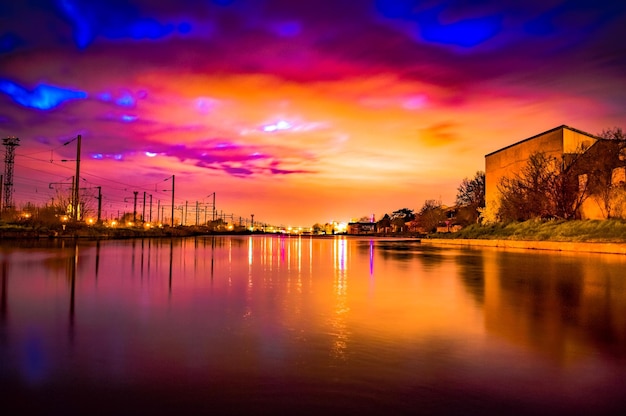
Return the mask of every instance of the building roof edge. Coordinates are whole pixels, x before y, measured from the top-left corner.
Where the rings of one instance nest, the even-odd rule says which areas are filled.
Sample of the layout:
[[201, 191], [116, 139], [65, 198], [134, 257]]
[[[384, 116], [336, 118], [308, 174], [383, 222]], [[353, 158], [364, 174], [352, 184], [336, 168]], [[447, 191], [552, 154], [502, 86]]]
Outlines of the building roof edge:
[[588, 136], [596, 140], [601, 139], [601, 138], [597, 136], [581, 130], [571, 127], [567, 125], [563, 124], [563, 125], [558, 126], [538, 134], [532, 136], [514, 143], [492, 152], [485, 155], [485, 158], [520, 144], [534, 139], [538, 137], [546, 134], [551, 133], [560, 129], [567, 129], [575, 132], [581, 134]]

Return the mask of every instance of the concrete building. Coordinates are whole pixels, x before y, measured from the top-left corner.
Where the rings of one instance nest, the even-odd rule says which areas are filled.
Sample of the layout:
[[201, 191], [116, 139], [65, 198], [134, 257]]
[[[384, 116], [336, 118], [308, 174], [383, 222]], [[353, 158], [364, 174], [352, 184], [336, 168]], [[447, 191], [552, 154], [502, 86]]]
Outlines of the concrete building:
[[[501, 196], [498, 187], [502, 179], [519, 173], [527, 164], [530, 156], [535, 153], [542, 152], [547, 156], [556, 158], [560, 160], [567, 160], [569, 156], [583, 155], [583, 157], [594, 158], [598, 153], [599, 149], [617, 142], [603, 139], [591, 134], [565, 125], [561, 125], [555, 128], [528, 138], [486, 155], [485, 160], [485, 196], [486, 206], [483, 216], [484, 220], [490, 222], [496, 221]], [[601, 205], [596, 196], [591, 196], [582, 207], [583, 218], [606, 218], [606, 213], [602, 212]], [[616, 178], [622, 177], [624, 168], [622, 162], [622, 167], [615, 169]], [[620, 162], [610, 161], [617, 166]]]

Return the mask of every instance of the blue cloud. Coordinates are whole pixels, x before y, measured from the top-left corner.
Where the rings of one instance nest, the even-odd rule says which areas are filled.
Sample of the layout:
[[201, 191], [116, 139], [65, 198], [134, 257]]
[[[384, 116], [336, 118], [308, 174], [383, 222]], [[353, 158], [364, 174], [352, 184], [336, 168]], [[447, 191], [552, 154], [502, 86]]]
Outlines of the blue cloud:
[[375, 4], [378, 11], [384, 16], [388, 18], [397, 19], [411, 19], [413, 10], [417, 2], [414, 0], [376, 0]]
[[80, 49], [84, 49], [99, 36], [110, 39], [158, 40], [176, 33], [188, 34], [191, 30], [191, 25], [185, 21], [177, 24], [171, 23], [162, 23], [154, 19], [141, 17], [138, 10], [127, 2], [122, 0], [97, 1], [91, 0], [57, 0], [58, 7], [73, 25], [73, 34], [75, 43]]
[[38, 85], [34, 89], [30, 91], [12, 81], [0, 79], [0, 91], [8, 95], [17, 103], [25, 107], [33, 108], [41, 110], [49, 110], [56, 107], [69, 100], [82, 99], [87, 98], [87, 93], [83, 91], [78, 91], [42, 84]]
[[501, 30], [502, 26], [502, 18], [497, 16], [489, 16], [487, 17], [461, 20], [457, 22], [449, 24], [441, 24], [435, 20], [427, 20], [423, 18], [419, 18], [420, 28], [420, 32], [423, 39], [430, 42], [467, 47], [477, 46], [498, 34]]
[[0, 38], [0, 54], [10, 52], [14, 50], [23, 43], [21, 39], [15, 34], [10, 32], [3, 34]]
[[211, 0], [212, 2], [213, 3], [220, 6], [228, 6], [232, 5], [235, 1], [236, 0]]

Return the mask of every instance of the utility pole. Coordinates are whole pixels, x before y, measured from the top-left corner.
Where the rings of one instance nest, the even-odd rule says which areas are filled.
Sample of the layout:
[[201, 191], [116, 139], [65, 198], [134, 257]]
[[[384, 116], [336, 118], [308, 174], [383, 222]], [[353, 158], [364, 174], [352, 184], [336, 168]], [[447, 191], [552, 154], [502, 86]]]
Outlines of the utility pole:
[[254, 230], [254, 214], [251, 214], [251, 229]]
[[81, 143], [82, 139], [81, 135], [77, 135], [77, 146], [76, 167], [75, 178], [72, 201], [73, 206], [72, 207], [73, 211], [72, 214], [75, 221], [80, 221], [79, 206], [79, 189], [80, 169], [80, 165]]
[[174, 210], [175, 208], [174, 204], [175, 186], [175, 175], [172, 175], [172, 199], [171, 218], [171, 225], [173, 228], [174, 224]]
[[199, 203], [200, 202], [196, 201], [196, 218], [195, 225], [198, 226], [199, 220]]
[[157, 223], [161, 223], [164, 222], [164, 219], [162, 215], [159, 218], [160, 212], [161, 214], [160, 200], [159, 198], [157, 205]]
[[152, 223], [152, 194], [150, 194], [150, 205], [149, 218], [149, 222]]
[[99, 224], [101, 221], [102, 195], [101, 190], [101, 186], [97, 186], [96, 188], [98, 189], [98, 198], [97, 196], [98, 202], [98, 206], [97, 223]]
[[184, 219], [182, 223], [182, 225], [186, 225], [187, 221], [188, 211], [188, 201], [185, 201], [184, 214]]
[[0, 175], [0, 219], [2, 215], [2, 198], [3, 180], [3, 175]]
[[133, 218], [133, 223], [137, 222], [136, 221], [137, 209], [137, 199], [138, 191], [134, 191], [134, 201]]
[[145, 222], [145, 218], [146, 204], [146, 193], [144, 190], [143, 195], [143, 199], [142, 216], [142, 222]]

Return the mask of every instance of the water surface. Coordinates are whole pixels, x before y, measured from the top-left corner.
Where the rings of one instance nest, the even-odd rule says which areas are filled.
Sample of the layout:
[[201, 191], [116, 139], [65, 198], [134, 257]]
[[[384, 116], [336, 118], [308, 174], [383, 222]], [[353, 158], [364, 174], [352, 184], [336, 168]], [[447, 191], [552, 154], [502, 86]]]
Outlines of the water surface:
[[415, 240], [246, 236], [155, 240], [131, 240], [94, 242], [54, 241], [1, 244], [0, 365], [0, 398], [4, 408], [39, 414], [282, 414], [294, 412], [311, 414], [619, 414], [626, 409], [626, 285], [625, 256], [423, 246]]

